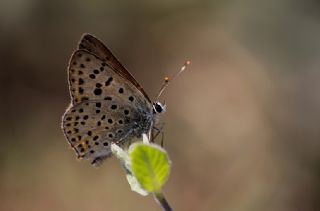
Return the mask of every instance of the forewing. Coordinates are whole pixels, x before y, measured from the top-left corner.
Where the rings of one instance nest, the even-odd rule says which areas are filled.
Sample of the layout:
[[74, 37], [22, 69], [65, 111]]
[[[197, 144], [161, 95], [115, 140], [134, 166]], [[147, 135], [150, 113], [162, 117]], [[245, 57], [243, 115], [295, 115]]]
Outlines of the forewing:
[[79, 49], [83, 49], [88, 51], [94, 54], [102, 60], [111, 68], [117, 73], [128, 80], [129, 81], [142, 93], [149, 102], [151, 102], [148, 96], [145, 92], [143, 88], [135, 79], [117, 59], [107, 47], [99, 40], [95, 37], [89, 34], [84, 34], [80, 40], [78, 47]]
[[132, 98], [137, 99], [137, 102], [148, 105], [151, 104], [139, 90], [132, 83], [121, 76], [116, 72], [108, 66], [99, 58], [95, 55], [91, 53], [86, 50], [78, 50], [73, 53], [70, 61], [68, 69], [69, 79], [69, 87], [73, 105], [88, 100], [101, 100], [108, 99], [112, 96], [117, 95], [124, 100], [127, 101]]

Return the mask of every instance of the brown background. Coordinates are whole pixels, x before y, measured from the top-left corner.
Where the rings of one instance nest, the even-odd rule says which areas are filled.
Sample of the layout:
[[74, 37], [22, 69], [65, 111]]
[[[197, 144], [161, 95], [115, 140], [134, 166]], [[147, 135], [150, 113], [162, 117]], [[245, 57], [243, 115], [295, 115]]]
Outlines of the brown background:
[[164, 191], [175, 210], [258, 211], [311, 211], [320, 210], [320, 125], [320, 59], [320, 5], [317, 1], [281, 0], [258, 1], [250, 0], [205, 1], [187, 0], [140, 1], [20, 0], [1, 0], [0, 5], [0, 145], [0, 210], [10, 211], [33, 210], [76, 210], [80, 211], [133, 210], [160, 210], [150, 197], [143, 197], [131, 192], [119, 163], [114, 157], [97, 170], [85, 162], [77, 161], [73, 152], [68, 146], [60, 129], [60, 118], [69, 101], [66, 73], [68, 60], [82, 33], [90, 32], [102, 39], [143, 86], [150, 97], [154, 98], [165, 76], [173, 73], [189, 58], [192, 62], [190, 68], [169, 87], [165, 95], [168, 111], [165, 116], [165, 145], [173, 163], [172, 173]]

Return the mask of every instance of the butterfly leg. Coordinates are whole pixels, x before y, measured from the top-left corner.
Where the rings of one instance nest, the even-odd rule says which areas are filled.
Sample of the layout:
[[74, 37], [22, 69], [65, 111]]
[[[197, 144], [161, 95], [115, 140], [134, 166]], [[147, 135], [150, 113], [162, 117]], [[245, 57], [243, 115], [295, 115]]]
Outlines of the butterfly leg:
[[160, 128], [154, 127], [153, 126], [153, 130], [157, 131], [156, 132], [154, 135], [153, 137], [152, 135], [152, 141], [150, 142], [154, 143], [154, 140], [159, 136], [157, 135], [161, 134], [161, 140], [160, 144], [162, 148], [163, 147], [164, 141], [164, 134], [163, 130], [164, 124], [162, 124]]

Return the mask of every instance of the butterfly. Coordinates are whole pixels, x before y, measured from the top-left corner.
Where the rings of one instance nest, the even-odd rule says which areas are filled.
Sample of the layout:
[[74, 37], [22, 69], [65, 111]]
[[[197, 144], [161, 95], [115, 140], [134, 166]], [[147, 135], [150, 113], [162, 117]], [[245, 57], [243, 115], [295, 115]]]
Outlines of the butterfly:
[[68, 69], [68, 74], [69, 90], [71, 98], [71, 102], [62, 117], [62, 128], [65, 136], [71, 146], [75, 151], [78, 157], [87, 159], [94, 165], [101, 164], [104, 159], [111, 156], [111, 143], [115, 143], [121, 146], [129, 142], [134, 138], [139, 138], [144, 134], [150, 134], [159, 115], [165, 112], [165, 105], [157, 101], [152, 102], [142, 87], [102, 42], [92, 35], [88, 34], [84, 34], [80, 40], [78, 47], [73, 53], [70, 59]]

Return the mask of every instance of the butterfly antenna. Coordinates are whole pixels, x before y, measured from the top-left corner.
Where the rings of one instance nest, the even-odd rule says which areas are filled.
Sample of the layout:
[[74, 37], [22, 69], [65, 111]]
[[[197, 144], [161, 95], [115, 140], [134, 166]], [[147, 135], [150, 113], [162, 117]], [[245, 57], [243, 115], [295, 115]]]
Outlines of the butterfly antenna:
[[191, 64], [190, 60], [186, 61], [179, 71], [174, 74], [171, 79], [169, 77], [165, 77], [164, 80], [164, 82], [159, 91], [159, 93], [156, 99], [157, 102], [158, 100], [162, 94], [169, 84], [171, 82], [176, 78], [184, 71], [186, 70], [187, 66]]

